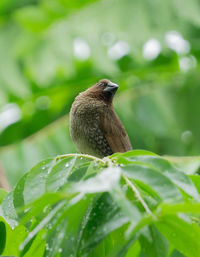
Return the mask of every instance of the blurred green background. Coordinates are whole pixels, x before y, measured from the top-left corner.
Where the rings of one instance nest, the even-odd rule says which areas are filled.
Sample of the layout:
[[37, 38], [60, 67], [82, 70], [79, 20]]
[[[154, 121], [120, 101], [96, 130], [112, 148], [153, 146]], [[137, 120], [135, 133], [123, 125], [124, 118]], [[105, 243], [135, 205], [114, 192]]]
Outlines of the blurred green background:
[[200, 154], [200, 74], [199, 70], [200, 44], [200, 2], [196, 0], [185, 1], [177, 0], [98, 0], [0, 0], [0, 165], [6, 174], [10, 184], [14, 186], [18, 179], [35, 164], [42, 159], [60, 154], [76, 151], [70, 138], [68, 112], [75, 96], [102, 78], [108, 78], [120, 85], [114, 104], [117, 112], [126, 127], [134, 148], [145, 149], [161, 154], [179, 156]]

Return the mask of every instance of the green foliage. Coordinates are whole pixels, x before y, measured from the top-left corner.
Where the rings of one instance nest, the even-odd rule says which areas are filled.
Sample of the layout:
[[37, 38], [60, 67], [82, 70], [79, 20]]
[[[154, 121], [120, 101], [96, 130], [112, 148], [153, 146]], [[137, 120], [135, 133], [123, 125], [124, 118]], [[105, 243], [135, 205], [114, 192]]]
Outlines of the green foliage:
[[121, 154], [117, 154], [101, 159], [92, 156], [79, 154], [67, 154], [47, 159], [39, 163], [23, 176], [12, 191], [5, 196], [0, 208], [1, 219], [0, 224], [1, 235], [0, 246], [1, 254], [5, 255], [46, 257], [85, 256], [91, 257], [96, 256], [157, 257], [176, 257], [180, 256], [191, 257], [200, 257], [200, 229], [198, 224], [200, 215], [199, 177], [197, 173], [198, 168], [189, 170], [188, 164], [178, 165], [167, 159], [147, 151], [135, 150]]
[[[119, 91], [115, 98], [115, 107], [126, 128], [135, 149], [145, 149], [161, 154], [182, 156], [189, 155], [198, 155], [200, 147], [200, 128], [199, 111], [200, 107], [199, 70], [200, 43], [199, 38], [199, 1], [192, 0], [183, 4], [178, 0], [161, 1], [117, 0], [113, 1], [81, 0], [74, 1], [64, 0], [1, 0], [0, 5], [0, 141], [0, 161], [12, 187], [14, 186], [22, 175], [40, 160], [60, 154], [70, 153], [75, 151], [69, 136], [67, 123], [69, 110], [74, 97], [101, 78], [107, 77], [120, 85]], [[152, 38], [158, 40], [162, 50], [154, 59], [148, 60], [143, 56], [143, 46]], [[187, 49], [180, 51], [181, 45], [176, 51], [167, 44], [166, 36], [169, 31], [175, 31], [179, 33]], [[76, 54], [75, 47], [77, 40], [85, 44], [89, 50], [88, 56], [82, 57]], [[114, 57], [109, 52], [121, 43], [125, 43], [127, 51], [122, 56]], [[9, 121], [9, 116], [18, 113], [18, 119]], [[81, 50], [82, 54], [88, 51]]]
[[[200, 47], [200, 6], [197, 0], [183, 1], [115, 0], [100, 1], [94, 0], [0, 0], [0, 168], [6, 175], [13, 190], [8, 193], [0, 188], [0, 255], [26, 257], [73, 257], [77, 256], [100, 257], [200, 257], [199, 203], [200, 185], [200, 157], [171, 157], [173, 156], [200, 155], [199, 83], [200, 79], [199, 67]], [[70, 106], [77, 94], [105, 76], [120, 85], [114, 101], [116, 111], [126, 128], [134, 149], [145, 149], [153, 152], [134, 151], [123, 154], [116, 154], [102, 160], [89, 156], [72, 154], [54, 157], [58, 155], [75, 152], [69, 133], [68, 124]], [[143, 48], [150, 39], [158, 40], [161, 48], [158, 55], [151, 59], [145, 58]], [[165, 36], [171, 31], [178, 32], [183, 44], [174, 49], [176, 42], [170, 47]], [[81, 43], [87, 48], [77, 54], [75, 47], [77, 42]], [[119, 44], [125, 45], [125, 53], [117, 56], [123, 49]], [[161, 157], [151, 152], [167, 156]]]

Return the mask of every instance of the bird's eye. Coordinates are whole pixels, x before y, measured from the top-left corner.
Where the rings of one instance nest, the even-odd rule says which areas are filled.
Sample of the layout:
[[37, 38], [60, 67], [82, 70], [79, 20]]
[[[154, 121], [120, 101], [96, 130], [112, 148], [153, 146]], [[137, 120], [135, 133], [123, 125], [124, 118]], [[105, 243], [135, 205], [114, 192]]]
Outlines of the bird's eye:
[[103, 82], [101, 82], [100, 81], [99, 86], [105, 87], [107, 85]]

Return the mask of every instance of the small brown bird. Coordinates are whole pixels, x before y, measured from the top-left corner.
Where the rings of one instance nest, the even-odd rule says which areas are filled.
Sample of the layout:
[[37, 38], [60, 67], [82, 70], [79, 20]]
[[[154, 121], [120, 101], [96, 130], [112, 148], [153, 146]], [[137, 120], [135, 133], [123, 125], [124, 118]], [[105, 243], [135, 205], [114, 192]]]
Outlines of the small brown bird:
[[112, 105], [113, 98], [118, 88], [118, 85], [113, 83], [107, 79], [103, 79], [85, 91], [79, 94], [75, 99], [72, 105], [70, 112], [70, 132], [72, 139], [74, 143], [77, 148], [81, 153], [88, 154], [99, 157], [104, 157], [112, 154], [116, 152], [125, 152], [131, 150], [132, 148], [129, 138], [119, 118], [115, 112]]

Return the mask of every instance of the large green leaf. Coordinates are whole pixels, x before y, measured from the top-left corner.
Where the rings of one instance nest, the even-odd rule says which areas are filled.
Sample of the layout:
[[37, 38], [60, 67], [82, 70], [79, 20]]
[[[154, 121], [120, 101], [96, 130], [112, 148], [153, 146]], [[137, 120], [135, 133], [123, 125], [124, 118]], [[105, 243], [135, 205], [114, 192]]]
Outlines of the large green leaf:
[[[14, 249], [13, 253], [28, 257], [37, 252], [37, 256], [61, 257], [70, 256], [103, 256], [107, 257], [124, 256], [169, 257], [173, 249], [187, 256], [195, 257], [199, 255], [200, 247], [199, 239], [200, 229], [195, 222], [199, 222], [200, 206], [197, 190], [199, 184], [197, 175], [188, 175], [164, 159], [151, 153], [140, 151], [132, 151], [127, 153], [118, 154], [102, 159], [87, 155], [75, 154], [64, 155], [42, 161], [22, 177], [12, 192], [4, 197], [1, 207], [1, 214], [7, 222], [6, 227], [7, 235], [3, 234], [9, 242], [20, 229], [22, 234]], [[9, 254], [7, 242], [5, 248], [2, 242], [2, 251]], [[166, 173], [166, 169], [174, 171], [175, 175]], [[179, 173], [181, 182], [177, 181]], [[191, 248], [195, 245], [195, 250]]]

